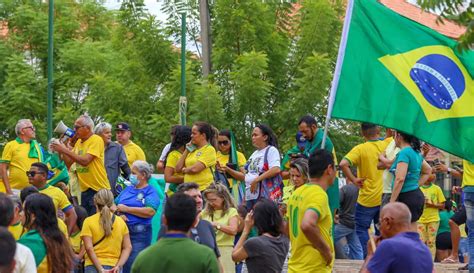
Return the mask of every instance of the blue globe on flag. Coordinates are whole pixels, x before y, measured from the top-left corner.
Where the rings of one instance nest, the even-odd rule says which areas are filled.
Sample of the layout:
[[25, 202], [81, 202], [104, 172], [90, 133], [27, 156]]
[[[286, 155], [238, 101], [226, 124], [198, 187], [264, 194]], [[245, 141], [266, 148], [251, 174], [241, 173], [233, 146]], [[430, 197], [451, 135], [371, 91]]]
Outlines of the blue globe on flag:
[[425, 99], [432, 105], [437, 108], [447, 110], [451, 109], [453, 103], [461, 97], [465, 90], [465, 78], [458, 66], [452, 59], [440, 54], [429, 54], [419, 59], [410, 71], [410, 76], [420, 90]]

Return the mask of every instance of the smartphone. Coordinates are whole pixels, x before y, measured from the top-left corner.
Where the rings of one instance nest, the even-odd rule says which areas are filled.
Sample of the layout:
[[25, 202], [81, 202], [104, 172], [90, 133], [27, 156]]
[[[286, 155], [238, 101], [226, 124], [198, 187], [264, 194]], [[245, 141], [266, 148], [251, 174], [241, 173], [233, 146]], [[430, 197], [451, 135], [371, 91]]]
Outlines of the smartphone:
[[192, 152], [197, 149], [196, 145], [192, 144], [190, 145], [186, 145], [186, 149], [190, 152]]
[[440, 160], [437, 158], [436, 157], [433, 161], [435, 166], [440, 164]]
[[228, 167], [234, 170], [237, 170], [237, 164], [229, 162], [225, 165]]

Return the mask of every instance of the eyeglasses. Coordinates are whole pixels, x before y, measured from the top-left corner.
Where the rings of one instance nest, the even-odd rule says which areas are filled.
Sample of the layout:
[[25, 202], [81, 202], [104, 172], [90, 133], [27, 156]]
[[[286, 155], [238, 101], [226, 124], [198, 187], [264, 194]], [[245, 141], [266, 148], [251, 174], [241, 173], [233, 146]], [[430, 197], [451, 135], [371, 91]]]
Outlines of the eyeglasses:
[[74, 127], [75, 131], [76, 131], [81, 128], [86, 126], [84, 125], [74, 125]]
[[37, 174], [44, 174], [44, 172], [30, 171], [26, 171], [26, 175], [29, 177], [33, 177]]
[[229, 144], [229, 141], [227, 140], [223, 140], [225, 141], [218, 141], [219, 146], [220, 145], [224, 145], [225, 146]]
[[25, 127], [21, 129], [32, 129], [30, 130], [35, 131], [35, 127], [33, 126], [27, 126], [29, 127]]

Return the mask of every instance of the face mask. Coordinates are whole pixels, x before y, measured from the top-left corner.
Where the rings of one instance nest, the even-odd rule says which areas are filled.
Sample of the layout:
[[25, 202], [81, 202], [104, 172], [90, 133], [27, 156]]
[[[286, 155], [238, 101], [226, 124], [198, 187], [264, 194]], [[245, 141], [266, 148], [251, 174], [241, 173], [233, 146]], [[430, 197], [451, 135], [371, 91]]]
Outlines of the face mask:
[[131, 173], [129, 180], [133, 186], [136, 186], [139, 182], [139, 181], [136, 175], [132, 174]]

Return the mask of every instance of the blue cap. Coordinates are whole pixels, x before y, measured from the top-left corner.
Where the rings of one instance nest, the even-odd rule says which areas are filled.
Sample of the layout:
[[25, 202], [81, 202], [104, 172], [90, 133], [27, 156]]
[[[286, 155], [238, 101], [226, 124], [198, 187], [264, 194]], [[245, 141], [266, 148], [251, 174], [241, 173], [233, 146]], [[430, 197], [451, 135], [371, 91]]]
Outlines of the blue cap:
[[118, 123], [115, 129], [117, 131], [131, 131], [130, 127], [127, 123], [123, 122], [119, 122], [121, 123]]

